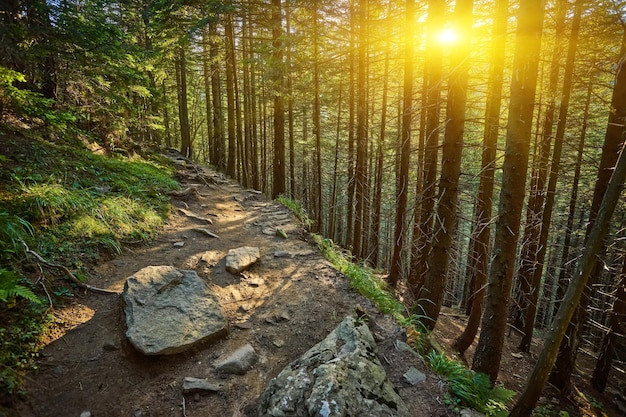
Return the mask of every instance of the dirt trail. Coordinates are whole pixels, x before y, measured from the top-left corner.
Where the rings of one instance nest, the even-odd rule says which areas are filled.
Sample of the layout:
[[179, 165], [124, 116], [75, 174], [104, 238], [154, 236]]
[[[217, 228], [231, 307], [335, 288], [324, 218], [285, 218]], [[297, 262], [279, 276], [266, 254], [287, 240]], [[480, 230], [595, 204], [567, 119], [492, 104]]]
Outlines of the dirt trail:
[[[178, 355], [158, 357], [146, 357], [138, 353], [126, 340], [121, 297], [88, 293], [77, 294], [72, 304], [54, 312], [61, 325], [52, 341], [43, 351], [38, 370], [27, 376], [25, 399], [15, 404], [18, 416], [79, 416], [87, 410], [95, 417], [116, 416], [150, 417], [167, 416], [254, 416], [257, 400], [270, 379], [278, 374], [283, 367], [321, 340], [348, 314], [359, 304], [375, 318], [380, 326], [379, 355], [391, 379], [416, 416], [446, 416], [451, 414], [441, 402], [445, 388], [432, 376], [419, 388], [411, 387], [400, 379], [412, 362], [394, 348], [393, 342], [401, 336], [400, 329], [387, 318], [377, 313], [369, 301], [350, 289], [346, 278], [333, 269], [319, 252], [302, 226], [286, 208], [209, 170], [188, 163], [179, 165], [184, 186], [194, 186], [199, 193], [173, 200], [173, 213], [159, 238], [149, 245], [130, 245], [119, 257], [95, 267], [90, 285], [121, 291], [126, 278], [142, 268], [151, 265], [167, 265], [194, 270], [206, 281], [221, 300], [230, 324], [230, 334], [226, 339], [208, 344]], [[261, 358], [253, 370], [244, 375], [220, 379], [214, 372], [212, 364], [223, 353], [232, 351], [246, 343], [251, 343]], [[224, 258], [228, 250], [241, 246], [258, 246], [261, 252], [262, 261], [238, 277], [225, 271]], [[222, 392], [206, 395], [182, 395], [182, 380], [187, 376], [205, 378], [225, 385]], [[220, 236], [212, 238], [193, 229], [204, 228]], [[287, 240], [275, 234], [276, 226], [287, 232]]]

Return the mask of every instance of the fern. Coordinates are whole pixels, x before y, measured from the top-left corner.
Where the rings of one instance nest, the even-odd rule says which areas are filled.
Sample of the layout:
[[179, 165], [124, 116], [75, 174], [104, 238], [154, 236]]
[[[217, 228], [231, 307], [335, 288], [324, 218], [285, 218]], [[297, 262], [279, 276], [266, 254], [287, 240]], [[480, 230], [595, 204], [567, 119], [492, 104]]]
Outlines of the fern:
[[28, 287], [19, 284], [19, 277], [12, 271], [4, 269], [0, 269], [0, 301], [8, 304], [12, 304], [18, 296], [35, 303], [40, 304], [41, 302], [34, 292]]

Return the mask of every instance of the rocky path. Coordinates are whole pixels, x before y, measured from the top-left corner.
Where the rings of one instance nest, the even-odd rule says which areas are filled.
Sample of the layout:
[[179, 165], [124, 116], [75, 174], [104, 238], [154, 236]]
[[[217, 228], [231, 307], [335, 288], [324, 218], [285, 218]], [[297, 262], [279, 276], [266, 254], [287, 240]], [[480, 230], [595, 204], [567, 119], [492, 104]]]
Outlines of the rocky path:
[[[438, 380], [431, 376], [419, 386], [412, 386], [401, 379], [410, 366], [424, 367], [412, 354], [396, 350], [393, 343], [401, 336], [399, 328], [377, 312], [370, 302], [350, 289], [346, 278], [333, 269], [319, 252], [302, 226], [286, 208], [211, 171], [178, 159], [183, 185], [195, 190], [172, 200], [173, 213], [159, 238], [149, 245], [129, 245], [121, 255], [96, 267], [90, 284], [121, 292], [126, 278], [150, 265], [167, 265], [194, 271], [205, 280], [219, 299], [229, 323], [229, 335], [222, 340], [205, 343], [186, 352], [168, 356], [143, 356], [127, 340], [121, 296], [78, 293], [71, 304], [54, 312], [59, 326], [44, 351], [37, 371], [28, 375], [24, 399], [17, 404], [16, 416], [130, 416], [137, 417], [178, 416], [255, 416], [259, 397], [269, 382], [288, 364], [321, 340], [360, 305], [379, 322], [378, 354], [391, 380], [414, 416], [450, 415], [441, 400], [444, 390]], [[214, 365], [221, 359], [245, 345], [251, 345], [258, 356], [257, 363], [244, 375], [218, 375]], [[236, 276], [225, 269], [225, 258], [229, 250], [244, 246], [259, 247], [261, 262]], [[205, 379], [216, 387], [216, 392], [183, 394], [183, 381], [188, 377]], [[287, 239], [276, 233], [277, 227], [285, 232]]]

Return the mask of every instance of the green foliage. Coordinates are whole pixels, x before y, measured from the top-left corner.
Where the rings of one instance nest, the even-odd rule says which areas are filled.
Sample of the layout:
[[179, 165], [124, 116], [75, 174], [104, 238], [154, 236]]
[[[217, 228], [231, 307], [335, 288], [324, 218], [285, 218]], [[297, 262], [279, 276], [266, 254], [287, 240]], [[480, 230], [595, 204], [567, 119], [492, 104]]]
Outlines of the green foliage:
[[315, 240], [323, 254], [333, 265], [338, 270], [349, 278], [351, 286], [360, 293], [373, 301], [381, 311], [392, 315], [396, 320], [402, 324], [406, 323], [405, 308], [386, 288], [384, 281], [377, 277], [371, 269], [364, 266], [353, 263], [350, 259], [348, 255], [344, 254], [330, 239], [324, 239], [318, 235], [313, 235]]
[[6, 211], [0, 211], [0, 259], [5, 258], [15, 253], [21, 249], [20, 245], [20, 241], [26, 241], [34, 232], [32, 225], [23, 218], [10, 214]]
[[[121, 251], [121, 242], [125, 240], [147, 240], [155, 236], [170, 209], [169, 198], [164, 192], [177, 188], [178, 184], [171, 176], [173, 169], [162, 160], [147, 160], [139, 157], [127, 158], [119, 157], [111, 158], [93, 154], [88, 151], [42, 141], [31, 141], [26, 149], [21, 149], [22, 143], [17, 141], [11, 157], [11, 168], [0, 173], [6, 191], [0, 195], [0, 241], [13, 242], [24, 238], [24, 231], [32, 233], [32, 228], [25, 218], [37, 226], [38, 241], [36, 250], [51, 260], [69, 256], [73, 258], [80, 257], [96, 258], [99, 249], [106, 249], [116, 253]], [[3, 238], [3, 230], [18, 231]], [[19, 213], [21, 217], [2, 215], [8, 212]], [[12, 227], [2, 227], [7, 223]]]
[[276, 199], [277, 201], [286, 207], [295, 214], [298, 219], [302, 222], [307, 230], [313, 225], [313, 220], [309, 218], [305, 208], [303, 207], [301, 203], [295, 200], [289, 198], [283, 195], [279, 195]]
[[12, 306], [15, 302], [16, 298], [20, 297], [35, 303], [40, 304], [41, 302], [37, 296], [33, 293], [31, 289], [24, 285], [20, 285], [20, 280], [15, 272], [6, 269], [0, 268], [0, 302], [6, 303], [8, 306]]
[[0, 66], [0, 115], [3, 108], [34, 118], [42, 120], [47, 124], [63, 131], [67, 128], [68, 124], [73, 122], [77, 119], [70, 112], [60, 111], [53, 108], [54, 100], [48, 99], [44, 97], [40, 94], [29, 90], [17, 88], [14, 84], [27, 82], [25, 76], [19, 72]]
[[484, 374], [475, 372], [466, 368], [462, 363], [448, 359], [445, 353], [437, 353], [432, 351], [425, 357], [430, 368], [436, 373], [444, 377], [448, 382], [450, 391], [454, 398], [462, 404], [466, 405], [486, 414], [488, 416], [507, 416], [507, 408], [506, 404], [516, 393], [500, 386], [492, 387], [488, 376]]
[[53, 315], [42, 311], [41, 305], [31, 304], [19, 314], [9, 314], [0, 310], [0, 346], [0, 393], [12, 394], [18, 388], [24, 373], [30, 369], [36, 369], [35, 360], [38, 356], [38, 352], [41, 348], [40, 338], [46, 331], [53, 319]]

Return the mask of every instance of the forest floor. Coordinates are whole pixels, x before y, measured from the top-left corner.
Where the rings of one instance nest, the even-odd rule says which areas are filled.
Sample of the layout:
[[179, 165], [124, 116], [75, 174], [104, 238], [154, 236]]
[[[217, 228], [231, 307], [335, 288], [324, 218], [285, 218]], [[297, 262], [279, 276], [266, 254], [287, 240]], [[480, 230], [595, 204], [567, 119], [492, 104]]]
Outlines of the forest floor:
[[[9, 416], [79, 416], [86, 412], [95, 417], [116, 416], [151, 417], [168, 416], [255, 416], [258, 399], [268, 382], [288, 364], [324, 338], [341, 320], [359, 305], [369, 313], [383, 330], [384, 337], [378, 343], [378, 354], [391, 380], [415, 416], [457, 416], [445, 403], [447, 385], [437, 376], [429, 373], [425, 382], [413, 387], [402, 380], [406, 367], [394, 346], [395, 340], [404, 338], [403, 330], [388, 317], [378, 313], [372, 303], [351, 289], [347, 279], [326, 261], [300, 223], [286, 208], [209, 170], [198, 176], [199, 167], [179, 165], [182, 188], [192, 186], [198, 191], [172, 200], [173, 212], [158, 239], [148, 244], [126, 244], [122, 254], [92, 267], [91, 285], [121, 292], [126, 278], [148, 265], [167, 265], [194, 270], [207, 282], [220, 299], [230, 324], [229, 336], [218, 342], [208, 343], [181, 354], [157, 357], [142, 356], [126, 340], [122, 300], [120, 296], [76, 291], [63, 307], [54, 307], [55, 324], [48, 336], [36, 370], [26, 376], [23, 396], [14, 400]], [[531, 355], [515, 355], [517, 335], [507, 335], [500, 379], [507, 388], [520, 392], [540, 347], [535, 342]], [[261, 359], [247, 375], [218, 378], [211, 365], [220, 356], [250, 342]], [[242, 246], [258, 246], [261, 252], [262, 261], [238, 277], [225, 271], [224, 258], [228, 250]], [[446, 350], [464, 327], [465, 318], [451, 309], [445, 309], [434, 332]], [[541, 409], [567, 410], [573, 415], [603, 415], [598, 410], [577, 400], [562, 398], [549, 389]], [[219, 393], [183, 395], [181, 385], [185, 377], [207, 378], [224, 386]], [[581, 391], [591, 393], [584, 370], [576, 373], [576, 384]], [[611, 407], [610, 399], [594, 392], [596, 402], [603, 401], [605, 415], [619, 416]], [[220, 237], [216, 238], [198, 233], [195, 228], [206, 228]], [[273, 233], [277, 226], [287, 233], [287, 239]], [[473, 346], [466, 356], [471, 358]]]

